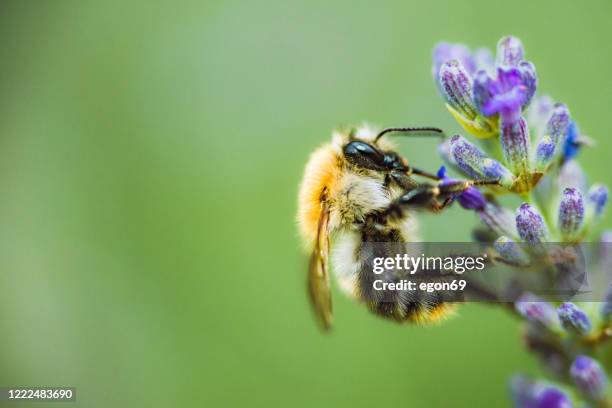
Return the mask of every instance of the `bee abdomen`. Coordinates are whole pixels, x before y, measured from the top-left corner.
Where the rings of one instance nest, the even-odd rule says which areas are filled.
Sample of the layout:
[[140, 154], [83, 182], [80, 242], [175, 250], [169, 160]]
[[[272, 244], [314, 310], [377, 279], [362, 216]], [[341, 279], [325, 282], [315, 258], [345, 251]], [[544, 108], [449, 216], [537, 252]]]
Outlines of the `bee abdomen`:
[[[448, 294], [436, 291], [426, 292], [407, 288], [397, 290], [397, 286], [409, 281], [418, 287], [420, 283], [432, 279], [431, 275], [417, 273], [413, 275], [404, 270], [390, 269], [374, 272], [374, 258], [393, 258], [398, 254], [407, 253], [407, 246], [403, 241], [399, 231], [392, 229], [384, 233], [379, 230], [373, 232], [366, 228], [362, 232], [362, 241], [355, 254], [359, 267], [357, 276], [355, 280], [355, 291], [373, 313], [385, 318], [399, 322], [426, 323], [438, 321], [451, 315], [455, 307], [455, 301], [460, 299], [449, 298]], [[382, 289], [389, 284], [393, 284], [396, 289]]]

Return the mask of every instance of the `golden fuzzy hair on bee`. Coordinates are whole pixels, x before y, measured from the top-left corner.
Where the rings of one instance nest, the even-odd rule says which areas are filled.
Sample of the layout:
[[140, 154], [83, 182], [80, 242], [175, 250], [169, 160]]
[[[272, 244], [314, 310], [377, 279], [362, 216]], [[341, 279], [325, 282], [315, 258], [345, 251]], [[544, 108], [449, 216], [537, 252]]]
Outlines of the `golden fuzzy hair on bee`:
[[[373, 142], [378, 132], [368, 125], [362, 125], [351, 134], [347, 132], [335, 132], [332, 137], [332, 142], [322, 146], [312, 153], [305, 168], [303, 180], [299, 190], [297, 219], [301, 236], [306, 248], [311, 249], [315, 241], [318, 228], [318, 223], [322, 210], [321, 203], [323, 194], [332, 199], [331, 205], [344, 211], [340, 214], [332, 214], [330, 221], [330, 230], [335, 229], [340, 223], [339, 215], [345, 223], [360, 217], [362, 213], [373, 209], [382, 208], [390, 202], [387, 194], [376, 181], [362, 178], [363, 173], [373, 178], [381, 176], [373, 172], [365, 171], [358, 174], [344, 171], [346, 163], [342, 151], [342, 146], [352, 137], [367, 141]], [[376, 141], [380, 147], [389, 150], [396, 148], [391, 142], [384, 138]], [[360, 202], [364, 208], [355, 208], [349, 202]], [[350, 192], [352, 200], [346, 198]]]
[[311, 249], [313, 247], [317, 232], [319, 219], [321, 215], [322, 207], [321, 203], [323, 194], [329, 189], [334, 189], [340, 173], [340, 158], [334, 151], [332, 145], [328, 144], [319, 148], [311, 155], [305, 170], [302, 184], [299, 191], [298, 202], [298, 210], [297, 219], [301, 236], [307, 249]]

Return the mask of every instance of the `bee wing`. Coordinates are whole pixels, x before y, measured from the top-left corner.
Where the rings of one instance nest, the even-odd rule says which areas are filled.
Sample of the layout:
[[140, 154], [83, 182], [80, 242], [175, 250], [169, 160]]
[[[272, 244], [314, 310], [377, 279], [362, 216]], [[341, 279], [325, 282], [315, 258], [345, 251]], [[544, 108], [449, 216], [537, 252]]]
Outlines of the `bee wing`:
[[328, 267], [329, 246], [328, 223], [329, 214], [326, 206], [322, 203], [323, 207], [319, 218], [317, 235], [312, 254], [310, 259], [308, 275], [308, 288], [310, 300], [317, 318], [322, 326], [326, 330], [331, 328], [332, 312], [331, 293], [329, 280]]

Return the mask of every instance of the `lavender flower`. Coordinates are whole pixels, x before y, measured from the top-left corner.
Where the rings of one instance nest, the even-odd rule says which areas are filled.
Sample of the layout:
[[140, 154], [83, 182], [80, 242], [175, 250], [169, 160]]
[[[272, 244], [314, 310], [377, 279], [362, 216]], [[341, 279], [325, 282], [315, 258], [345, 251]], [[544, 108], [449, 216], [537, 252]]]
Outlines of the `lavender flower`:
[[566, 188], [563, 192], [563, 194], [559, 208], [558, 223], [559, 229], [562, 236], [565, 241], [570, 241], [576, 238], [581, 230], [583, 223], [585, 210], [582, 195], [576, 188]]
[[535, 402], [534, 408], [572, 408], [572, 404], [570, 400], [566, 394], [558, 388], [550, 386], [551, 387], [544, 388], [539, 394], [536, 399], [536, 404]]
[[498, 66], [517, 66], [523, 59], [524, 55], [524, 51], [522, 43], [518, 38], [511, 36], [507, 36], [500, 39], [497, 46], [497, 61]]
[[604, 396], [607, 384], [607, 378], [605, 373], [600, 364], [595, 360], [587, 356], [578, 356], [574, 361], [570, 369], [570, 375], [583, 395], [589, 399], [594, 401], [598, 401], [604, 398]]
[[[456, 198], [460, 205], [465, 209], [480, 211], [484, 209], [487, 203], [485, 198], [481, 191], [474, 187], [470, 187], [459, 194]], [[447, 177], [446, 170], [445, 166], [441, 166], [437, 173], [437, 177], [442, 180], [441, 185], [451, 182], [450, 183], [457, 181], [457, 180]]]
[[567, 131], [567, 134], [564, 146], [563, 152], [563, 156], [565, 160], [570, 160], [577, 156], [578, 153], [582, 144], [580, 140], [580, 133], [577, 125], [574, 121], [570, 121]]
[[530, 294], [525, 294], [515, 302], [515, 308], [518, 313], [532, 323], [536, 323], [543, 327], [550, 329], [554, 329], [558, 327], [558, 319], [557, 314], [553, 306], [549, 303]]
[[474, 119], [477, 113], [472, 101], [471, 95], [472, 89], [471, 78], [468, 73], [458, 60], [451, 60], [446, 62], [441, 66], [439, 75], [440, 87], [443, 94], [448, 104], [455, 112], [468, 119]]
[[548, 240], [548, 231], [545, 223], [542, 217], [535, 208], [524, 202], [517, 211], [516, 220], [516, 225], [518, 233], [521, 239], [526, 242], [533, 245], [535, 244], [539, 244]]
[[570, 333], [580, 335], [585, 335], [591, 331], [592, 325], [588, 316], [574, 304], [570, 302], [564, 302], [557, 310], [562, 326]]
[[[496, 177], [502, 179], [502, 185], [511, 191], [525, 193], [531, 190], [542, 176], [542, 169], [546, 168], [553, 159], [554, 147], [541, 146], [538, 158], [538, 167], [532, 168], [530, 133], [527, 123], [522, 117], [522, 113], [532, 99], [537, 86], [537, 79], [534, 65], [522, 59], [525, 52], [519, 39], [512, 37], [505, 37], [498, 43], [497, 64], [491, 76], [491, 68], [484, 67], [491, 62], [476, 64], [474, 55], [469, 53], [467, 47], [453, 46], [441, 43], [434, 51], [433, 71], [439, 70], [437, 77], [440, 84], [439, 88], [452, 115], [469, 133], [482, 138], [499, 134], [504, 161], [500, 163], [496, 158], [482, 155], [473, 156], [474, 150], [470, 148], [471, 157], [461, 158], [453, 157], [457, 164], [472, 177]], [[443, 62], [441, 59], [455, 57]], [[493, 161], [483, 163], [485, 158]]]
[[510, 383], [510, 392], [515, 408], [572, 408], [572, 404], [570, 399], [562, 390], [551, 384], [545, 383], [539, 383], [531, 381], [523, 376], [515, 376]]
[[607, 204], [609, 195], [607, 187], [603, 185], [599, 184], [595, 184], [589, 189], [588, 196], [589, 203], [593, 208], [594, 212], [596, 216], [600, 216], [603, 212]]
[[441, 42], [434, 47], [432, 73], [437, 84], [440, 84], [439, 77], [440, 69], [444, 63], [451, 60], [455, 60], [465, 68], [470, 75], [476, 70], [477, 63], [469, 48], [462, 44], [452, 44], [445, 42]]
[[[554, 102], [549, 96], [535, 96], [538, 80], [534, 64], [525, 60], [525, 51], [520, 39], [509, 36], [498, 41], [495, 63], [490, 54], [480, 49], [477, 53], [462, 45], [440, 44], [434, 52], [434, 75], [451, 114], [468, 133], [479, 138], [490, 138], [477, 145], [460, 136], [455, 136], [441, 145], [438, 150], [447, 164], [475, 179], [498, 180], [502, 188], [492, 188], [486, 196], [474, 187], [456, 198], [463, 207], [475, 211], [490, 230], [481, 234], [484, 242], [491, 242], [501, 260], [526, 272], [534, 272], [533, 282], [542, 282], [555, 290], [571, 289], [584, 282], [585, 262], [593, 261], [593, 257], [581, 257], [574, 244], [590, 239], [589, 234], [607, 206], [609, 191], [604, 185], [594, 184], [589, 190], [585, 175], [575, 159], [583, 146], [590, 144], [590, 139], [582, 134], [566, 105]], [[598, 308], [582, 307], [568, 301], [557, 307], [543, 299], [527, 293], [514, 302], [515, 311], [527, 320], [526, 345], [552, 374], [564, 380], [571, 378], [586, 400], [597, 402], [597, 406], [610, 406], [612, 400], [605, 400], [607, 379], [603, 367], [594, 360], [577, 354], [588, 352], [599, 353], [598, 349], [607, 339], [612, 322], [612, 283]], [[571, 395], [578, 400], [578, 394], [567, 394], [564, 390], [549, 383], [531, 381], [519, 376], [510, 385], [515, 406], [525, 408], [572, 407]], [[515, 216], [491, 197], [503, 189], [530, 201], [517, 208]], [[612, 271], [612, 249], [604, 248], [604, 242], [612, 241], [611, 234], [602, 237], [602, 251], [597, 267], [604, 271]], [[527, 290], [518, 279], [502, 289], [514, 293]], [[549, 241], [561, 242], [558, 246], [546, 246]], [[575, 401], [582, 407], [584, 401]]]
[[511, 397], [515, 407], [520, 408], [535, 408], [535, 385], [525, 377], [520, 375], [517, 375], [512, 378], [509, 385]]
[[500, 143], [506, 162], [510, 164], [515, 174], [522, 174], [528, 172], [529, 158], [529, 151], [530, 141], [529, 130], [524, 119], [520, 118], [516, 121], [508, 121], [503, 117], [500, 124], [501, 130]]
[[553, 160], [556, 148], [556, 144], [549, 135], [545, 135], [540, 141], [537, 145], [534, 160], [534, 168], [539, 171], [545, 172], [551, 164]]
[[565, 142], [569, 127], [570, 121], [569, 111], [564, 104], [556, 104], [553, 109], [549, 120], [546, 125], [546, 134], [550, 136], [554, 143], [558, 146], [562, 146]]
[[512, 176], [509, 170], [498, 162], [488, 157], [479, 149], [474, 145], [470, 143], [461, 136], [456, 135], [451, 138], [450, 143], [451, 155], [457, 165], [465, 172], [472, 177], [478, 179], [500, 180], [501, 183], [508, 185], [512, 183]]
[[505, 236], [501, 236], [495, 241], [494, 246], [501, 258], [511, 263], [518, 265], [526, 265], [529, 263], [529, 259], [527, 255], [514, 240], [510, 238]]
[[491, 116], [499, 114], [504, 121], [512, 123], [517, 121], [520, 117], [522, 106], [528, 102], [528, 95], [530, 92], [527, 87], [527, 84], [523, 82], [523, 77], [521, 71], [517, 68], [505, 68], [499, 67], [497, 71], [497, 76], [494, 80], [486, 75], [482, 75], [483, 70], [476, 74], [476, 78], [474, 86], [474, 98], [482, 113], [486, 116]]

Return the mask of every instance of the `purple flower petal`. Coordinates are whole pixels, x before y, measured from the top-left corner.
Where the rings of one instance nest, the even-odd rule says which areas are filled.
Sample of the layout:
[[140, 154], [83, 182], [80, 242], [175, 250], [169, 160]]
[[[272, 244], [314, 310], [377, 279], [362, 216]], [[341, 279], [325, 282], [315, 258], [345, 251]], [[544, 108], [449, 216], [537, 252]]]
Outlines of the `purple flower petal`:
[[[520, 116], [522, 105], [527, 102], [528, 91], [527, 87], [523, 82], [521, 71], [517, 68], [507, 68], [499, 67], [497, 71], [497, 78], [486, 83], [486, 91], [478, 91], [482, 94], [477, 97], [481, 99], [482, 107], [482, 113], [486, 116], [491, 116], [498, 114], [503, 117], [509, 122], [518, 120]], [[479, 81], [484, 81], [480, 77]]]
[[487, 202], [484, 196], [481, 191], [474, 187], [470, 187], [458, 196], [458, 201], [463, 208], [472, 210], [481, 211], [486, 207]]
[[538, 395], [536, 402], [535, 408], [572, 408], [573, 405], [565, 393], [559, 389], [549, 386], [542, 390]]

